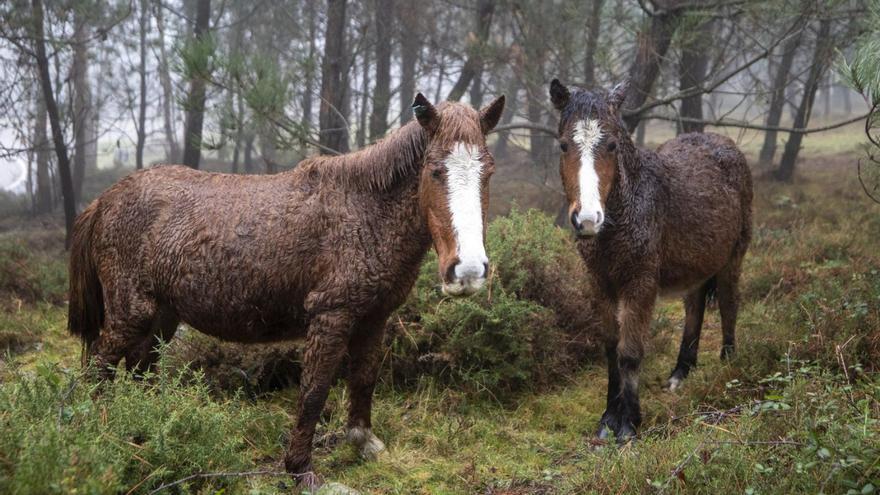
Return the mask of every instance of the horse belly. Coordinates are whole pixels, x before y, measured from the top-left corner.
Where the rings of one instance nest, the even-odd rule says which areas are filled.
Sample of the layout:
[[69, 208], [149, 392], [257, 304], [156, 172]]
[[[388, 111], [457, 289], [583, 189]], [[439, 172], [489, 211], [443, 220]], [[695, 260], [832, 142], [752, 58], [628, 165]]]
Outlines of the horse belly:
[[179, 313], [181, 320], [201, 332], [223, 340], [244, 343], [261, 343], [294, 340], [304, 338], [308, 324], [305, 312], [302, 308], [289, 308], [285, 311], [272, 311], [267, 308], [252, 307], [248, 308], [219, 308], [215, 311], [208, 312], [187, 310]]

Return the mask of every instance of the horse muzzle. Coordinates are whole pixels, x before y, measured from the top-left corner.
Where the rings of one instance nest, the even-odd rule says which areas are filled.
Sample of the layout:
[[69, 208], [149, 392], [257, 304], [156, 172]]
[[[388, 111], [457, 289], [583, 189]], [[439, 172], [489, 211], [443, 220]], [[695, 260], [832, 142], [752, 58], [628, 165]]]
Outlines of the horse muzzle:
[[574, 210], [571, 214], [570, 221], [578, 237], [592, 237], [598, 234], [604, 222], [604, 216], [603, 212], [599, 210], [590, 213], [584, 214], [578, 210]]
[[488, 258], [482, 257], [479, 259], [467, 260], [458, 262], [451, 265], [446, 274], [442, 288], [442, 292], [447, 295], [456, 296], [467, 296], [477, 292], [483, 287], [488, 273]]

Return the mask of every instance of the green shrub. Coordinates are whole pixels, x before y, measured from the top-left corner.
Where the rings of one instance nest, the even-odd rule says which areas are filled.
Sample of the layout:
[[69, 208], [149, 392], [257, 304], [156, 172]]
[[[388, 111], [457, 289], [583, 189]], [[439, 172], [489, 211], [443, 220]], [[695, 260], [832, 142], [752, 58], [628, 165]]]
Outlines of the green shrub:
[[[209, 395], [207, 386], [200, 379], [183, 381], [181, 373], [164, 372], [146, 382], [138, 382], [125, 374], [98, 389], [79, 373], [66, 372], [52, 365], [40, 364], [33, 375], [18, 373], [0, 388], [0, 493], [124, 493], [136, 486], [140, 494], [164, 484], [198, 472], [234, 471], [252, 468], [245, 437], [252, 425], [271, 420], [253, 409], [240, 407], [236, 398], [218, 401]], [[195, 479], [181, 486], [182, 493], [211, 492], [237, 483], [235, 479]]]
[[491, 269], [484, 290], [467, 298], [456, 299], [443, 296], [438, 289], [436, 256], [432, 252], [424, 264], [412, 294], [406, 303], [390, 321], [388, 331], [392, 353], [389, 365], [395, 383], [413, 382], [421, 375], [430, 374], [477, 392], [487, 392], [496, 396], [525, 388], [550, 384], [559, 377], [571, 373], [582, 359], [597, 347], [599, 329], [591, 310], [591, 300], [584, 267], [569, 234], [555, 227], [550, 217], [536, 210], [521, 212], [515, 209], [508, 216], [496, 219], [489, 226], [486, 242]]
[[17, 298], [25, 302], [32, 303], [42, 301], [58, 304], [62, 303], [66, 297], [67, 285], [67, 270], [65, 257], [50, 256], [32, 249], [22, 240], [15, 240], [7, 239], [0, 241], [0, 297], [6, 297]]

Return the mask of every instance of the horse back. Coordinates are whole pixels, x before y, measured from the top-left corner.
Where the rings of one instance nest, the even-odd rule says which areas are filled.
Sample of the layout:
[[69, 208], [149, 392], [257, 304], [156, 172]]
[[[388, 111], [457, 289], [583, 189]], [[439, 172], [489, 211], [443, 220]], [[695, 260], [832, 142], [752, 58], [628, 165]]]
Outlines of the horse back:
[[709, 276], [744, 254], [750, 237], [752, 191], [751, 176], [745, 157], [731, 139], [714, 133], [692, 133], [682, 135], [663, 144], [657, 151], [662, 169], [658, 175], [661, 184], [662, 212], [658, 222], [662, 227], [661, 256], [662, 276], [667, 286], [687, 285], [692, 281], [686, 279]]

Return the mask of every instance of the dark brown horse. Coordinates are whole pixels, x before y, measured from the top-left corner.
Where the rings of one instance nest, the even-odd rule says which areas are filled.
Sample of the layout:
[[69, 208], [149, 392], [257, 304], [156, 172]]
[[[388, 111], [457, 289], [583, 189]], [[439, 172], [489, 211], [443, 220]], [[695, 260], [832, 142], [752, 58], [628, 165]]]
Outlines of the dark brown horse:
[[132, 174], [105, 191], [77, 218], [71, 251], [69, 330], [82, 338], [87, 352], [102, 370], [124, 359], [128, 368], [143, 370], [156, 362], [156, 339], [170, 340], [180, 322], [221, 339], [242, 342], [266, 342], [302, 338], [306, 340], [297, 420], [284, 459], [290, 473], [304, 473], [300, 482], [311, 487], [321, 481], [312, 471], [311, 452], [314, 431], [339, 364], [348, 355], [350, 401], [348, 438], [370, 459], [385, 447], [371, 431], [371, 399], [376, 382], [386, 319], [405, 299], [418, 275], [420, 263], [432, 242], [439, 256], [444, 291], [456, 296], [477, 291], [484, 281], [488, 263], [483, 244], [490, 178], [495, 167], [484, 137], [497, 124], [504, 106], [503, 95], [479, 112], [459, 103], [443, 103], [435, 108], [419, 93], [412, 107], [417, 118], [385, 139], [361, 151], [342, 156], [309, 158], [290, 172], [266, 176], [243, 176], [202, 172], [179, 166], [162, 166]]
[[597, 306], [607, 332], [606, 349], [609, 373], [607, 407], [600, 421], [599, 436], [605, 438], [613, 430], [621, 441], [633, 436], [641, 421], [638, 394], [638, 376], [655, 301], [659, 295], [685, 294], [685, 327], [677, 364], [669, 380], [669, 388], [675, 389], [696, 363], [698, 343], [707, 299], [713, 291], [717, 296], [722, 321], [723, 343], [721, 354], [723, 359], [733, 352], [738, 303], [738, 284], [742, 262], [750, 240], [752, 189], [750, 172], [744, 157], [731, 140], [716, 134], [684, 134], [664, 144], [656, 152], [635, 148], [619, 111], [625, 95], [625, 85], [620, 85], [607, 95], [579, 89], [570, 90], [554, 79], [549, 89], [553, 105], [561, 112], [559, 139], [562, 152], [560, 169], [569, 207], [569, 218], [579, 236], [578, 247], [589, 268], [598, 299]]

